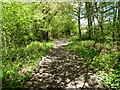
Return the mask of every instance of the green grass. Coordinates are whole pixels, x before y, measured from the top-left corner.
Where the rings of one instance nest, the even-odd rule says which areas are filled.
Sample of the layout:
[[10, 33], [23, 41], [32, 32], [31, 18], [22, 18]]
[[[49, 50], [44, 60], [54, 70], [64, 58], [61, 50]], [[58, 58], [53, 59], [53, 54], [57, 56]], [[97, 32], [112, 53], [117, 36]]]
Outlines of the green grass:
[[25, 83], [31, 76], [31, 72], [36, 68], [37, 62], [41, 60], [41, 58], [47, 54], [49, 52], [53, 45], [53, 42], [40, 42], [34, 41], [36, 42], [31, 42], [30, 44], [25, 47], [15, 48], [11, 48], [7, 54], [3, 53], [3, 68], [2, 66], [3, 70], [2, 76], [3, 82], [3, 88], [13, 88], [20, 87], [25, 84]]
[[96, 55], [99, 54], [99, 49], [95, 49], [91, 47], [95, 44], [95, 41], [91, 40], [87, 40], [81, 41], [75, 38], [75, 37], [71, 39], [70, 38], [68, 50], [76, 53], [76, 54], [81, 56], [85, 58], [92, 58]]
[[[120, 89], [120, 73], [119, 75], [120, 71], [120, 53], [117, 48], [118, 46], [113, 44], [110, 42], [111, 43], [106, 42], [102, 43], [104, 42], [96, 42], [92, 40], [83, 40], [85, 41], [79, 40], [75, 37], [74, 37], [72, 38], [71, 38], [69, 42], [68, 49], [69, 51], [73, 52], [81, 57], [83, 57], [85, 61], [89, 67], [90, 68], [94, 68], [94, 72], [95, 70], [99, 76], [100, 76], [103, 83], [106, 87], [111, 88]], [[89, 62], [93, 61], [92, 62], [92, 63]]]

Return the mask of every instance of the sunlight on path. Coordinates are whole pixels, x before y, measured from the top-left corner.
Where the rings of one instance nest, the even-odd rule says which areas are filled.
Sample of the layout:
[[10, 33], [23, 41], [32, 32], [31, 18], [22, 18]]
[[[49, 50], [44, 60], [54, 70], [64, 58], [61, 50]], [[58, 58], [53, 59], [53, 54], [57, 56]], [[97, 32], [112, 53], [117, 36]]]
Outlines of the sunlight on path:
[[54, 43], [54, 47], [52, 51], [45, 57], [42, 58], [42, 61], [39, 62], [38, 66], [34, 72], [32, 74], [33, 76], [28, 83], [28, 84], [30, 87], [43, 88], [62, 88], [66, 89], [73, 88], [82, 88], [80, 87], [87, 88], [102, 88], [102, 86], [98, 78], [92, 71], [88, 70], [87, 71], [87, 66], [86, 66], [84, 61], [83, 58], [77, 56], [68, 51], [67, 52], [66, 46], [68, 42], [68, 40], [67, 39], [63, 39], [59, 41], [57, 39]]

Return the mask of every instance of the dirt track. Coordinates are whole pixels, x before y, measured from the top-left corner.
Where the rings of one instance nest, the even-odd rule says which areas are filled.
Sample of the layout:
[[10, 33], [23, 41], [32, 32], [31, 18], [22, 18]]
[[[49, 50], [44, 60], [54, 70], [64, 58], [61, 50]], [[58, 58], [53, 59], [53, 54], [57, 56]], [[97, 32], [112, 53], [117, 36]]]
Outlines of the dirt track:
[[39, 62], [38, 66], [34, 72], [33, 73], [32, 72], [33, 76], [28, 83], [30, 87], [41, 88], [62, 88], [66, 89], [71, 88], [71, 89], [86, 88], [102, 88], [102, 86], [97, 76], [91, 71], [89, 71], [87, 67], [83, 58], [79, 57], [78, 56], [73, 54], [66, 49], [68, 41], [67, 39], [63, 39], [59, 41], [57, 39], [54, 43], [54, 48], [50, 51], [48, 55], [42, 58], [42, 61]]

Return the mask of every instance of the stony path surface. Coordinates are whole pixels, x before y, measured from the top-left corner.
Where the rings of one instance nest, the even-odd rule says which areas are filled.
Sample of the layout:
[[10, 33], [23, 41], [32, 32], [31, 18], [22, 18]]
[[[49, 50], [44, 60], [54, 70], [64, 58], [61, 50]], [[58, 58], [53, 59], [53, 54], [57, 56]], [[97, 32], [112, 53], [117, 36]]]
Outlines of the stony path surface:
[[40, 88], [62, 88], [67, 89], [72, 88], [70, 89], [87, 88], [102, 88], [102, 86], [98, 78], [92, 71], [88, 71], [84, 61], [83, 58], [81, 58], [75, 55], [68, 51], [67, 52], [66, 46], [68, 41], [66, 40], [68, 39], [63, 39], [59, 41], [57, 39], [54, 43], [54, 47], [53, 50], [45, 57], [41, 59], [43, 60], [39, 62], [38, 66], [34, 72], [33, 73], [32, 72], [33, 76], [28, 83], [31, 87]]

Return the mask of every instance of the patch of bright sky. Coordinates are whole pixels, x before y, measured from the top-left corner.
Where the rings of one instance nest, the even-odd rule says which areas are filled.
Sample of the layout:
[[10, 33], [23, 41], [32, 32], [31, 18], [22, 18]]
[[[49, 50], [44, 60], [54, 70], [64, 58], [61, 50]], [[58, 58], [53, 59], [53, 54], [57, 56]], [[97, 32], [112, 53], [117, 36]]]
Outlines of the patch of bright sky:
[[[87, 26], [88, 24], [88, 19], [84, 18], [83, 17], [81, 20], [80, 18], [81, 27]], [[98, 24], [98, 22], [96, 18], [95, 17], [93, 24], [96, 24], [94, 25]], [[77, 2], [76, 4], [74, 3], [71, 4], [75, 5], [73, 6], [77, 8], [78, 6]], [[85, 3], [82, 3], [82, 7], [80, 8], [85, 8]], [[81, 17], [85, 16], [83, 15], [81, 15]], [[77, 16], [74, 17], [77, 18]], [[72, 19], [75, 20], [77, 19]]]
[[[84, 18], [83, 18], [81, 19], [80, 20], [81, 26], [83, 27], [88, 25], [88, 19]], [[110, 20], [110, 18], [111, 18], [115, 15], [114, 14], [108, 15], [110, 14], [106, 15], [108, 14], [103, 14], [105, 15], [104, 20], [105, 21], [107, 21], [104, 23], [108, 23], [107, 19], [108, 20]], [[97, 25], [98, 23], [98, 21], [95, 17], [94, 20], [93, 25]], [[112, 8], [110, 7], [114, 5], [112, 4], [109, 5], [104, 8], [106, 11], [108, 8]], [[82, 7], [80, 8], [85, 8], [85, 3], [82, 3]], [[78, 7], [78, 4], [76, 3], [77, 4], [71, 3], [76, 7]], [[114, 11], [113, 10], [113, 9], [109, 11], [109, 13]], [[75, 16], [76, 19], [73, 20], [77, 20], [77, 17], [77, 16]], [[80, 15], [82, 17], [85, 15]], [[115, 5], [116, 5], [116, 4], [115, 3]], [[117, 13], [116, 12], [116, 14], [117, 14]], [[111, 19], [111, 20], [112, 20], [113, 19]]]
[[[81, 27], [87, 26], [88, 24], [88, 19], [83, 18], [83, 19], [80, 20], [81, 24]], [[98, 23], [97, 19], [95, 17], [93, 24], [97, 25]]]

